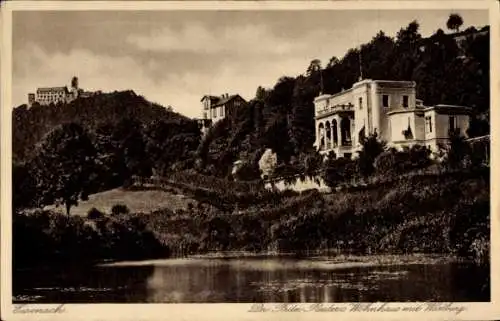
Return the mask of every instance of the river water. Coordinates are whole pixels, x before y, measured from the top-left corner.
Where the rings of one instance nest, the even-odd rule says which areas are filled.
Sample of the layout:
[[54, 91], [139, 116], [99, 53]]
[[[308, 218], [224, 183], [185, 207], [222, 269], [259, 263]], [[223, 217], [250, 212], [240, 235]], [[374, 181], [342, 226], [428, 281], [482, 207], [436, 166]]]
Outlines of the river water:
[[81, 269], [75, 268], [15, 271], [13, 281], [14, 303], [26, 302], [53, 303], [237, 303], [264, 302], [331, 302], [424, 301], [458, 302], [471, 301], [490, 301], [489, 267], [439, 260], [421, 260], [391, 263], [362, 259], [342, 262], [324, 258], [300, 259], [289, 257], [221, 258], [170, 259], [135, 262], [124, 262]]

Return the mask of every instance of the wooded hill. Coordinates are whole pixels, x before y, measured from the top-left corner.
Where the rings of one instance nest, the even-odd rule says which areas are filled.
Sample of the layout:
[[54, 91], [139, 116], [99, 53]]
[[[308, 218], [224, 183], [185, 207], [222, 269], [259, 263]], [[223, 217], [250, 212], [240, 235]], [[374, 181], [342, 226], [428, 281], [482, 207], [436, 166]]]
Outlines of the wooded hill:
[[184, 160], [193, 158], [192, 153], [198, 146], [200, 139], [200, 132], [197, 122], [156, 104], [151, 103], [131, 90], [98, 95], [88, 98], [78, 99], [70, 103], [45, 106], [35, 105], [27, 109], [26, 105], [13, 109], [13, 172], [14, 206], [32, 206], [53, 203], [56, 199], [61, 199], [74, 205], [78, 197], [124, 185], [131, 176], [136, 175], [148, 177], [153, 174], [153, 168], [162, 170]]
[[[304, 74], [296, 77], [281, 77], [272, 89], [258, 88], [255, 97], [247, 105], [214, 126], [203, 140], [196, 122], [143, 98], [132, 91], [114, 92], [76, 100], [68, 104], [21, 106], [13, 110], [14, 197], [16, 202], [24, 203], [28, 200], [43, 199], [43, 195], [34, 196], [35, 191], [65, 190], [72, 179], [78, 190], [88, 193], [120, 186], [135, 175], [148, 177], [153, 174], [165, 175], [180, 170], [193, 169], [203, 174], [224, 177], [230, 176], [233, 163], [237, 160], [243, 161], [240, 178], [247, 180], [259, 178], [258, 162], [265, 149], [271, 148], [278, 156], [277, 174], [286, 174], [291, 167], [294, 171], [307, 171], [318, 158], [313, 148], [314, 136], [314, 110], [313, 99], [321, 92], [332, 94], [351, 87], [358, 79], [362, 69], [364, 78], [377, 79], [412, 80], [417, 82], [417, 96], [428, 105], [440, 103], [471, 106], [475, 111], [469, 130], [470, 137], [489, 133], [489, 26], [478, 31], [471, 29], [459, 35], [464, 39], [458, 42], [455, 34], [446, 34], [441, 30], [424, 40], [419, 32], [419, 25], [415, 20], [398, 32], [395, 38], [388, 37], [381, 31], [359, 49], [349, 49], [343, 58], [332, 57], [323, 68], [322, 62], [316, 59], [306, 66]], [[70, 175], [63, 169], [82, 169], [58, 186], [42, 186], [40, 182], [52, 180], [53, 175]], [[50, 198], [65, 199], [65, 195], [55, 197], [53, 192]], [[82, 159], [71, 158], [67, 155], [76, 155]], [[59, 169], [52, 164], [61, 164]]]
[[63, 124], [72, 122], [80, 124], [87, 129], [93, 131], [109, 126], [116, 127], [120, 124], [129, 121], [137, 122], [143, 126], [154, 121], [163, 121], [178, 124], [190, 122], [191, 120], [160, 105], [148, 101], [143, 97], [136, 94], [131, 90], [126, 91], [116, 91], [112, 93], [105, 93], [86, 98], [79, 98], [67, 104], [61, 103], [42, 106], [36, 103], [30, 108], [25, 104], [13, 109], [12, 119], [13, 123], [13, 156], [16, 161], [26, 161], [36, 144], [47, 134], [55, 128]]
[[333, 94], [349, 88], [359, 79], [361, 69], [365, 79], [393, 80], [414, 80], [417, 84], [417, 97], [427, 105], [442, 103], [469, 106], [474, 109], [474, 116], [470, 125], [469, 136], [476, 136], [489, 134], [489, 102], [490, 98], [489, 81], [489, 27], [484, 27], [479, 31], [474, 28], [470, 28], [459, 34], [446, 34], [440, 29], [430, 37], [424, 39], [419, 32], [419, 23], [414, 21], [399, 31], [394, 39], [379, 31], [369, 43], [364, 44], [358, 49], [349, 49], [343, 58], [332, 57], [324, 67], [322, 62], [316, 59], [312, 61], [303, 74], [296, 77], [281, 77], [272, 89], [258, 88], [255, 96], [245, 109], [241, 109], [231, 118], [216, 124], [198, 150], [200, 169], [205, 173], [223, 176], [229, 173], [233, 162], [238, 159], [246, 162], [248, 175], [255, 176], [258, 160], [266, 148], [272, 148], [277, 154], [281, 169], [290, 164], [295, 167], [303, 165], [311, 151], [314, 140], [314, 110], [313, 99], [322, 91], [328, 94]]

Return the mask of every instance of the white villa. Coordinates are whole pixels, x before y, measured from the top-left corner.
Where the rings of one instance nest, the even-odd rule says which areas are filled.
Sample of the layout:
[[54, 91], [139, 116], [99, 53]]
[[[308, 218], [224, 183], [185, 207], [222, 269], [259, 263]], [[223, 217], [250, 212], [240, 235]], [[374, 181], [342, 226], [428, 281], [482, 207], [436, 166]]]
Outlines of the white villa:
[[438, 150], [438, 145], [447, 143], [450, 131], [460, 132], [460, 134], [467, 137], [466, 131], [469, 125], [470, 108], [461, 106], [443, 105], [425, 106], [422, 101], [416, 98], [416, 83], [411, 81], [391, 81], [366, 79], [353, 84], [352, 88], [333, 95], [321, 95], [315, 98], [315, 119], [316, 137], [315, 146], [323, 155], [333, 151], [337, 157], [352, 157], [361, 149], [360, 140], [364, 137], [376, 133], [380, 139], [386, 142], [388, 146], [399, 148], [406, 146], [410, 147], [417, 144], [429, 147], [433, 151]]

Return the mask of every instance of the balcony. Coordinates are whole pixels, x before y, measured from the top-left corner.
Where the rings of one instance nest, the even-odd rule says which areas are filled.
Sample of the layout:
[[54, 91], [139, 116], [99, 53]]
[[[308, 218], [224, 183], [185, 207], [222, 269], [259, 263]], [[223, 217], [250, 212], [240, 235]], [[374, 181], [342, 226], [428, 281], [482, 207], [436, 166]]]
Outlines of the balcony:
[[354, 106], [351, 102], [347, 104], [339, 104], [331, 106], [327, 105], [325, 108], [317, 110], [316, 112], [316, 116], [323, 116], [328, 114], [332, 114], [344, 111], [347, 112], [352, 111], [354, 110]]
[[351, 150], [353, 145], [351, 140], [347, 140], [342, 142], [339, 144], [336, 142], [331, 140], [327, 140], [325, 144], [322, 140], [319, 145], [319, 151], [323, 152], [326, 151], [332, 151], [338, 152], [343, 151], [347, 151]]

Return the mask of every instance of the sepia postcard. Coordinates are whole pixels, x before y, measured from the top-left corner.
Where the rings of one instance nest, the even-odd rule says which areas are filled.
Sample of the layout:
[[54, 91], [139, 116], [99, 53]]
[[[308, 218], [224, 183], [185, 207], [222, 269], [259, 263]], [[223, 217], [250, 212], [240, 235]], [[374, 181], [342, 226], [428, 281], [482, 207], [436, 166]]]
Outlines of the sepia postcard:
[[4, 1], [1, 5], [1, 320], [335, 320], [339, 319], [500, 320], [499, 291], [499, 210], [497, 170], [499, 111], [500, 6], [496, 1], [62, 1]]

